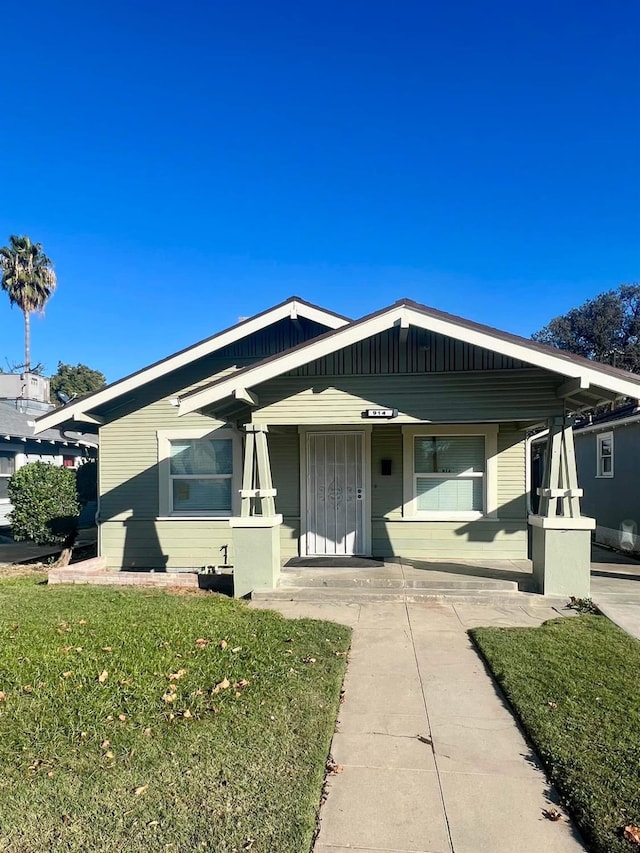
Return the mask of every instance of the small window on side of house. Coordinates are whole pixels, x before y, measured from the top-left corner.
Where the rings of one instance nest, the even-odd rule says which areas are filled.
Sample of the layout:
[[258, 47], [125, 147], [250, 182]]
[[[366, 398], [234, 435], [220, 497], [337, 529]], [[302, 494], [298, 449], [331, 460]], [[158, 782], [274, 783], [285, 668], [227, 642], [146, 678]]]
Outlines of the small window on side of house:
[[613, 457], [614, 443], [613, 432], [602, 433], [597, 436], [597, 477], [602, 478], [610, 478], [614, 477]]
[[0, 500], [4, 499], [8, 499], [8, 480], [15, 471], [15, 454], [12, 452], [0, 451]]

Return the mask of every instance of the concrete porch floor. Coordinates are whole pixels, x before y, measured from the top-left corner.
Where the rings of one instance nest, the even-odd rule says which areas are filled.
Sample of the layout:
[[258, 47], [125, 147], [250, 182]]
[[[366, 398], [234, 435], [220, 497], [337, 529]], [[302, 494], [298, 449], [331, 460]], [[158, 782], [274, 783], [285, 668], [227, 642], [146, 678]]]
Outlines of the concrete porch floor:
[[[515, 598], [542, 603], [546, 599], [535, 592], [531, 560], [444, 560], [416, 561], [397, 558], [387, 561], [354, 557], [349, 559], [325, 557], [321, 558], [295, 558], [284, 561], [277, 590], [253, 593], [257, 600], [312, 600], [410, 601], [461, 597], [479, 602], [509, 603]], [[592, 549], [591, 596], [608, 616], [636, 636], [640, 636], [640, 561], [594, 544]], [[566, 602], [566, 595], [552, 600]]]

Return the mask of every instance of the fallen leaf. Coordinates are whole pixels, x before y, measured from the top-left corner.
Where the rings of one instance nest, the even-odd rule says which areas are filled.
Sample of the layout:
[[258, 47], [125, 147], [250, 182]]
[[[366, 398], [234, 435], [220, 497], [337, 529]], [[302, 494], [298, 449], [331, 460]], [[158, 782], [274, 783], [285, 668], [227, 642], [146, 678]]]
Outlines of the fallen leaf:
[[98, 679], [99, 683], [103, 684], [105, 683], [107, 679], [109, 674], [107, 670], [103, 670], [98, 677]]
[[48, 779], [49, 778], [53, 778], [55, 774], [54, 773], [53, 771], [49, 771], [47, 774]]
[[69, 678], [73, 673], [74, 672], [70, 670], [62, 673], [62, 677], [65, 678]]
[[224, 639], [220, 641], [219, 646], [222, 650], [225, 650], [227, 648], [228, 644]]
[[104, 719], [109, 722], [113, 721], [114, 719], [113, 715], [109, 715]]
[[343, 766], [336, 763], [330, 754], [327, 760], [326, 765], [326, 770], [327, 774], [335, 775], [343, 772]]
[[1, 691], [0, 692], [0, 702], [2, 702], [6, 700], [6, 696], [5, 692]]
[[557, 809], [553, 807], [542, 811], [543, 816], [549, 820], [554, 822], [558, 821], [562, 819], [562, 813]]
[[241, 651], [242, 649], [243, 648], [239, 646], [231, 649], [232, 653], [237, 653]]
[[81, 619], [80, 621], [79, 619], [78, 625], [83, 626], [87, 624], [87, 620], [83, 619]]
[[173, 681], [181, 679], [185, 674], [186, 676], [187, 670], [185, 669], [179, 669], [178, 671], [174, 673], [170, 673], [168, 677], [170, 681]]
[[139, 786], [134, 789], [133, 792], [135, 796], [138, 796], [145, 793], [148, 789], [149, 785], [147, 784], [145, 785]]
[[248, 686], [250, 682], [246, 679], [242, 679], [236, 682], [235, 682], [233, 686], [235, 690], [241, 690], [247, 686]]
[[152, 732], [152, 731], [151, 727], [147, 727], [143, 730], [143, 734], [146, 736], [151, 736]]
[[635, 845], [640, 846], [640, 827], [633, 825], [628, 825], [624, 827], [624, 838], [628, 841]]
[[177, 692], [178, 687], [177, 686], [175, 683], [170, 683], [168, 687], [168, 690], [173, 693]]
[[255, 844], [255, 839], [251, 838], [247, 838], [244, 843], [243, 846], [243, 850], [251, 850], [253, 847], [254, 842]]
[[189, 719], [193, 717], [191, 713], [188, 709], [184, 711], [183, 716], [185, 719]]
[[547, 703], [550, 708], [555, 709], [557, 708], [557, 703], [552, 701], [550, 701]]
[[122, 722], [126, 721], [127, 717], [125, 714], [119, 714], [118, 716], [118, 720]]
[[203, 638], [198, 638], [195, 642], [196, 646], [200, 649], [202, 649], [206, 647], [210, 642], [210, 640]]
[[104, 750], [108, 749], [110, 745], [110, 741], [108, 740], [104, 740], [101, 745], [101, 748]]
[[21, 688], [23, 692], [29, 694], [33, 693], [33, 687], [30, 685], [25, 685]]
[[162, 697], [165, 703], [170, 703], [175, 702], [177, 698], [175, 694], [175, 693], [166, 692]]
[[114, 758], [115, 757], [113, 752], [111, 751], [107, 751], [104, 757], [109, 760], [113, 760]]
[[109, 653], [112, 652], [112, 647], [108, 646], [104, 646], [106, 647], [102, 647], [102, 651]]
[[217, 693], [230, 687], [229, 679], [225, 677], [222, 681], [216, 684], [212, 692]]

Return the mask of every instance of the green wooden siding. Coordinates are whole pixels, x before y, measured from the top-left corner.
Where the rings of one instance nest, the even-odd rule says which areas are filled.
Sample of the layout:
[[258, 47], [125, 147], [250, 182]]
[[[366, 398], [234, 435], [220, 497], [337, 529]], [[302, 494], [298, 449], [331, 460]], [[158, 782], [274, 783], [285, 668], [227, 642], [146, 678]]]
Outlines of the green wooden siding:
[[412, 423], [424, 421], [438, 423], [488, 422], [539, 419], [562, 414], [562, 402], [555, 397], [557, 378], [540, 370], [511, 370], [448, 374], [322, 377], [283, 377], [269, 381], [255, 388], [260, 403], [252, 416], [253, 422], [273, 424], [322, 424], [333, 425], [362, 423], [361, 411], [374, 407], [397, 408], [400, 413], [395, 423]]
[[528, 367], [522, 362], [489, 350], [411, 326], [405, 339], [401, 339], [397, 329], [390, 329], [295, 369], [290, 375], [307, 376], [328, 376], [362, 374], [383, 374], [422, 373], [507, 369], [520, 369]]

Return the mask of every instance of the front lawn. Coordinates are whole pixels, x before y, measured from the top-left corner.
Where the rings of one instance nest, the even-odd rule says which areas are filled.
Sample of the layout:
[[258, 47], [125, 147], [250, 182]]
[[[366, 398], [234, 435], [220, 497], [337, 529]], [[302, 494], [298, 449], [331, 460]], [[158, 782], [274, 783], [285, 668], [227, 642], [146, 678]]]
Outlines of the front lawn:
[[244, 604], [212, 595], [175, 595], [162, 591], [42, 585], [31, 576], [0, 580], [0, 850], [15, 853], [26, 851], [185, 851], [306, 853], [311, 844], [350, 638], [349, 629], [326, 622], [284, 619], [275, 613], [248, 609]]
[[555, 784], [592, 849], [598, 853], [629, 853], [640, 848], [623, 837], [625, 825], [640, 825], [640, 644], [603, 616], [584, 616], [550, 621], [538, 628], [480, 628], [470, 632], [516, 712]]

